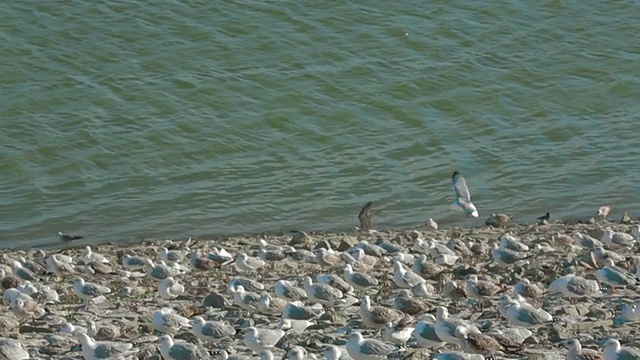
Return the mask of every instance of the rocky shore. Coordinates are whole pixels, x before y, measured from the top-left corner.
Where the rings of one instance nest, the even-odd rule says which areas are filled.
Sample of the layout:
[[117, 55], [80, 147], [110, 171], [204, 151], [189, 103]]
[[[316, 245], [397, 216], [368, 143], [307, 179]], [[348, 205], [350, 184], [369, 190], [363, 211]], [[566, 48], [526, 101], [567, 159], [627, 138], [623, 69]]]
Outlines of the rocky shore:
[[[169, 333], [177, 343], [181, 340], [197, 345], [203, 351], [201, 357], [217, 356], [216, 349], [257, 358], [258, 354], [247, 348], [244, 328], [274, 329], [282, 319], [282, 307], [263, 311], [256, 306], [241, 307], [232, 284], [243, 284], [246, 291], [277, 298], [273, 286], [280, 279], [291, 280], [302, 289], [305, 275], [314, 278], [320, 274], [334, 274], [344, 279], [346, 260], [354, 269], [374, 277], [380, 283], [365, 290], [345, 289], [357, 302], [324, 307], [324, 312], [303, 332], [289, 330], [271, 351], [278, 359], [297, 346], [302, 347], [305, 358], [322, 358], [324, 344], [332, 344], [344, 349], [351, 332], [360, 331], [365, 338], [382, 340], [381, 330], [366, 324], [361, 311], [361, 299], [368, 294], [373, 305], [396, 309], [399, 286], [394, 280], [393, 262], [399, 261], [423, 278], [425, 293], [409, 288], [418, 305], [417, 311], [404, 309], [406, 326], [415, 326], [425, 312], [435, 315], [437, 306], [447, 307], [451, 316], [467, 321], [489, 334], [493, 331], [519, 327], [500, 314], [498, 307], [505, 294], [513, 298], [516, 287], [526, 279], [540, 289], [540, 293], [523, 294], [527, 303], [552, 315], [553, 321], [530, 327], [532, 334], [522, 341], [524, 350], [514, 355], [501, 350], [494, 355], [499, 358], [557, 359], [566, 357], [561, 341], [578, 338], [584, 347], [602, 351], [605, 339], [616, 338], [625, 346], [640, 346], [639, 310], [635, 318], [631, 308], [638, 296], [634, 285], [612, 289], [601, 280], [602, 292], [576, 299], [549, 292], [549, 284], [562, 276], [571, 274], [595, 280], [606, 259], [616, 259], [616, 265], [636, 277], [636, 244], [603, 243], [604, 253], [584, 245], [577, 234], [585, 234], [601, 241], [606, 229], [637, 237], [638, 222], [628, 218], [625, 223], [603, 220], [565, 225], [550, 219], [537, 224], [512, 224], [506, 218], [484, 227], [435, 229], [434, 224], [413, 230], [336, 233], [303, 232], [218, 239], [167, 240], [130, 245], [101, 245], [90, 248], [93, 254], [103, 255], [105, 260], [87, 254], [80, 239], [57, 251], [3, 250], [0, 262], [5, 273], [1, 285], [5, 292], [0, 327], [1, 337], [17, 339], [33, 359], [82, 359], [84, 354], [76, 335], [60, 330], [70, 325], [87, 328], [88, 320], [94, 321], [98, 329], [86, 331], [97, 340], [131, 343], [135, 352], [127, 358], [160, 359], [159, 333], [153, 323], [154, 312], [167, 307], [189, 319], [197, 316], [230, 324], [237, 331], [216, 341], [203, 341], [194, 335], [190, 324]], [[452, 344], [433, 349], [419, 347], [413, 335], [407, 342], [393, 344], [394, 350], [381, 356], [392, 358], [427, 359], [449, 351], [472, 351]], [[111, 291], [85, 304], [71, 287], [78, 275], [87, 281], [107, 287]], [[520, 258], [512, 263], [500, 263], [491, 250], [493, 244], [500, 244], [500, 249], [510, 248], [509, 242], [501, 239], [507, 234], [526, 247], [512, 250]], [[162, 270], [184, 287], [184, 292], [163, 297], [158, 292]], [[166, 260], [167, 268], [158, 270], [147, 265], [136, 271], [132, 257], [148, 258], [158, 267], [163, 246], [178, 258]], [[25, 310], [10, 299], [6, 289], [18, 287], [38, 305]], [[469, 294], [471, 275], [497, 286], [493, 294]], [[234, 262], [242, 251], [253, 259], [261, 254], [265, 265], [258, 260], [255, 270], [239, 269]], [[31, 287], [17, 274], [15, 261], [32, 271]], [[54, 266], [47, 259], [54, 255], [60, 259], [72, 258], [72, 267]], [[320, 248], [335, 250], [334, 262], [318, 260]], [[238, 278], [254, 279], [259, 285], [247, 285]], [[446, 285], [455, 284], [460, 292], [454, 295]], [[416, 266], [420, 254], [426, 255], [426, 261]], [[221, 249], [232, 255], [227, 261]], [[60, 294], [57, 299], [47, 288]], [[434, 246], [429, 246], [429, 239], [435, 239]], [[315, 303], [307, 299], [304, 306]]]

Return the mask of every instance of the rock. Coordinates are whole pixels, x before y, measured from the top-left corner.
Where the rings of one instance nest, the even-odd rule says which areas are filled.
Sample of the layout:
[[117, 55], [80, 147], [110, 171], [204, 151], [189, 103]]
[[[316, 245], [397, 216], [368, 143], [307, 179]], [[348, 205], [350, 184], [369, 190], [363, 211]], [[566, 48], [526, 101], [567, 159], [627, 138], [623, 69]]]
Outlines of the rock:
[[289, 245], [293, 246], [307, 244], [311, 242], [312, 240], [310, 236], [307, 233], [303, 232], [297, 231], [295, 232], [294, 232], [289, 242]]
[[401, 356], [399, 357], [404, 359], [421, 360], [427, 360], [431, 359], [431, 352], [427, 349], [418, 349], [414, 351], [414, 349], [408, 349], [407, 353], [405, 356]]
[[313, 250], [317, 250], [321, 248], [327, 249], [327, 250], [332, 248], [330, 243], [326, 240], [323, 239], [318, 242], [313, 249]]
[[552, 328], [549, 331], [548, 338], [550, 342], [555, 343], [568, 339], [572, 337], [572, 334], [571, 334], [565, 330], [563, 325], [559, 324], [553, 324]]
[[413, 230], [407, 234], [411, 240], [414, 240], [418, 238], [422, 238], [422, 233], [417, 230]]
[[567, 323], [567, 328], [573, 331], [591, 331], [595, 328], [602, 327], [609, 327], [613, 325], [613, 320], [609, 319], [608, 320], [592, 321], [587, 321], [571, 323]]
[[19, 328], [19, 332], [23, 334], [30, 333], [51, 333], [51, 329], [50, 329], [46, 327], [40, 327], [27, 325], [23, 325]]
[[527, 349], [527, 359], [532, 360], [563, 360], [566, 358], [566, 354], [562, 354], [557, 352], [552, 352], [548, 350], [538, 349]]
[[358, 243], [357, 239], [356, 239], [349, 237], [344, 237], [340, 242], [337, 248], [338, 251], [343, 252], [353, 247]]
[[223, 309], [229, 306], [230, 302], [228, 303], [225, 297], [220, 294], [216, 292], [212, 292], [203, 299], [202, 304], [202, 305], [206, 307], [210, 306], [216, 308]]

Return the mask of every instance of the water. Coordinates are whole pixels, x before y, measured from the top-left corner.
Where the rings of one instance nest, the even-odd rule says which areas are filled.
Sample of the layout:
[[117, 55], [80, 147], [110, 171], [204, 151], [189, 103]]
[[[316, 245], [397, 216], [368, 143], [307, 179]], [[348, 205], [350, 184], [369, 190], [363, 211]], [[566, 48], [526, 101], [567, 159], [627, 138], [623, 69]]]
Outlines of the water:
[[[81, 233], [91, 242], [163, 237], [209, 236], [295, 229], [342, 230], [354, 227], [360, 206], [371, 199], [382, 212], [373, 222], [380, 228], [416, 225], [432, 217], [444, 225], [480, 225], [491, 212], [507, 212], [523, 223], [549, 210], [556, 217], [582, 216], [605, 203], [636, 214], [640, 197], [639, 174], [640, 62], [640, 6], [634, 1], [602, 2], [556, 1], [525, 3], [518, 1], [379, 2], [245, 1], [226, 2], [164, 1], [148, 5], [132, 1], [105, 1], [71, 5], [26, 1], [0, 4], [3, 20], [0, 41], [0, 247], [52, 245], [58, 230]], [[456, 168], [465, 175], [481, 217], [472, 221], [446, 209], [453, 197], [449, 178]]]

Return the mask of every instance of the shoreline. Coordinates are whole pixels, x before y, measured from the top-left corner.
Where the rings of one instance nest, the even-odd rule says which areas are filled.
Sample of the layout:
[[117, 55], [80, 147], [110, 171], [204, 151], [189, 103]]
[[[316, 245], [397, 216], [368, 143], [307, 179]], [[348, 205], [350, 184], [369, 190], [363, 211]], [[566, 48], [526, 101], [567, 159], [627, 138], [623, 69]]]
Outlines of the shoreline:
[[[466, 275], [474, 274], [503, 288], [511, 295], [517, 282], [526, 277], [543, 288], [568, 271], [590, 278], [602, 264], [593, 264], [593, 252], [562, 248], [551, 237], [558, 232], [562, 234], [585, 233], [600, 239], [605, 228], [630, 233], [639, 222], [633, 219], [629, 225], [611, 221], [588, 224], [514, 224], [504, 227], [473, 227], [455, 226], [436, 230], [425, 228], [398, 230], [382, 230], [376, 233], [313, 231], [294, 234], [286, 232], [252, 235], [239, 235], [213, 239], [157, 239], [127, 244], [119, 242], [91, 246], [92, 250], [107, 257], [111, 263], [94, 269], [95, 274], [77, 273], [57, 280], [51, 275], [38, 275], [39, 281], [33, 281], [58, 291], [61, 301], [53, 303], [36, 300], [43, 312], [23, 320], [23, 324], [0, 324], [4, 336], [18, 339], [32, 356], [54, 359], [79, 358], [78, 342], [73, 335], [59, 333], [59, 326], [69, 320], [76, 326], [85, 326], [85, 321], [92, 319], [101, 327], [136, 325], [113, 340], [133, 343], [138, 350], [138, 358], [150, 358], [159, 354], [157, 337], [152, 324], [153, 312], [164, 306], [170, 307], [187, 318], [200, 314], [206, 318], [229, 322], [236, 330], [236, 335], [222, 345], [199, 342], [187, 327], [177, 331], [174, 338], [190, 341], [208, 350], [221, 347], [247, 355], [251, 354], [244, 344], [242, 328], [252, 325], [261, 328], [272, 328], [281, 315], [270, 315], [255, 311], [248, 316], [235, 305], [233, 295], [228, 292], [228, 282], [239, 276], [260, 281], [274, 298], [273, 285], [278, 279], [289, 278], [299, 281], [304, 274], [330, 273], [343, 277], [342, 266], [328, 267], [319, 266], [309, 259], [300, 262], [287, 258], [266, 266], [269, 270], [245, 274], [236, 272], [234, 265], [224, 265], [205, 272], [190, 271], [174, 276], [186, 289], [185, 293], [172, 300], [158, 298], [158, 281], [145, 276], [134, 276], [121, 265], [124, 253], [150, 258], [157, 265], [160, 247], [209, 253], [216, 247], [223, 247], [233, 255], [242, 251], [254, 257], [259, 249], [258, 237], [263, 235], [268, 243], [279, 246], [288, 245], [300, 250], [311, 250], [328, 245], [337, 251], [346, 251], [358, 246], [361, 240], [379, 244], [387, 242], [401, 246], [410, 254], [419, 255], [412, 249], [416, 238], [463, 240], [462, 244], [475, 244], [482, 249], [476, 254], [463, 254], [475, 248], [454, 250], [460, 258], [452, 265], [443, 265], [440, 273], [423, 277], [436, 290], [421, 300], [431, 305], [431, 310], [424, 312], [433, 313], [433, 306], [448, 306], [452, 315], [483, 326], [500, 329], [513, 327], [497, 312], [498, 297], [451, 301], [441, 291], [443, 281], [453, 281], [464, 287], [467, 281]], [[585, 347], [601, 348], [595, 339], [617, 337], [624, 344], [637, 346], [640, 331], [627, 323], [619, 323], [620, 307], [635, 300], [637, 293], [630, 288], [602, 297], [589, 297], [575, 305], [547, 294], [528, 300], [537, 308], [544, 309], [562, 321], [542, 326], [524, 341], [530, 359], [563, 359], [565, 351], [555, 345], [560, 341], [578, 335]], [[368, 338], [380, 339], [379, 332], [362, 326], [357, 303], [336, 312], [328, 311], [309, 329], [296, 337], [287, 337], [288, 346], [298, 345], [317, 355], [322, 353], [317, 343], [330, 343], [342, 346], [346, 343], [345, 331], [359, 330]], [[526, 263], [505, 267], [492, 260], [489, 245], [508, 233], [518, 237], [531, 248]], [[392, 307], [398, 289], [391, 278], [391, 254], [378, 257], [378, 266], [366, 271], [380, 281], [382, 286], [369, 294], [377, 306]], [[89, 281], [110, 287], [112, 291], [103, 302], [84, 308], [78, 307], [81, 300], [71, 289], [71, 279], [78, 275]], [[69, 244], [79, 246], [52, 250], [32, 249], [4, 250], [0, 265], [7, 273], [11, 273], [10, 260], [22, 258], [35, 261], [37, 252], [72, 256], [78, 265], [85, 244], [77, 242]], [[432, 352], [417, 347], [411, 340], [406, 348], [415, 359], [428, 358]], [[621, 251], [626, 260], [619, 265], [634, 273], [635, 267], [629, 253]], [[556, 249], [551, 252], [536, 251], [534, 246], [546, 244]], [[476, 309], [478, 301], [487, 303], [480, 313]], [[353, 295], [359, 300], [363, 293], [355, 290]], [[276, 348], [273, 352], [281, 356], [285, 350]], [[12, 312], [6, 300], [2, 308]], [[179, 262], [188, 267], [188, 259]], [[258, 295], [264, 290], [254, 290]]]

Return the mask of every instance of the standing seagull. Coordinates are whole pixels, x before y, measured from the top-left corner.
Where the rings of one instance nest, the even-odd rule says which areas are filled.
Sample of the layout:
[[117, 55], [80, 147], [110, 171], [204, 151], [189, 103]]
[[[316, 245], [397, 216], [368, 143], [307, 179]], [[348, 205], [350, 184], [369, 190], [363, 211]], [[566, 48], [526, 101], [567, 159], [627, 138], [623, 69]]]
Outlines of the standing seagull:
[[372, 229], [372, 219], [373, 215], [371, 211], [372, 204], [371, 200], [370, 202], [366, 203], [359, 213], [358, 218], [360, 222], [360, 231], [369, 233]]
[[475, 206], [471, 201], [470, 193], [464, 178], [458, 171], [454, 171], [452, 176], [452, 180], [453, 188], [456, 194], [456, 201], [451, 204], [452, 207], [457, 208], [461, 208], [464, 212], [467, 217], [472, 217], [477, 218], [479, 215], [477, 210]]

